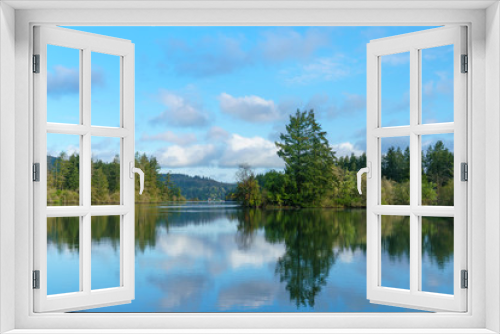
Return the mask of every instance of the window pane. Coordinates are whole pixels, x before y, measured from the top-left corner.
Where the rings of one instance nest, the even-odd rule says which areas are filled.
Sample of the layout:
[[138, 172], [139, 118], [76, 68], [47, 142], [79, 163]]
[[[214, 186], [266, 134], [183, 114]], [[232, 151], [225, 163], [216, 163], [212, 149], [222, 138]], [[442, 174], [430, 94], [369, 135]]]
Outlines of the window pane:
[[47, 45], [47, 122], [80, 124], [80, 50], [52, 45]]
[[79, 194], [80, 182], [80, 172], [79, 168], [80, 160], [80, 136], [76, 135], [56, 134], [49, 133], [47, 136], [47, 206], [71, 206], [80, 204]]
[[120, 204], [120, 186], [121, 180], [120, 165], [121, 139], [110, 137], [98, 137], [94, 136], [91, 138], [92, 160], [92, 177], [91, 200], [91, 205], [99, 205]]
[[454, 134], [440, 134], [438, 135], [427, 135], [421, 136], [422, 154], [422, 205], [454, 206]]
[[408, 52], [390, 55], [381, 56], [381, 127], [401, 126], [410, 125], [410, 104], [409, 99], [410, 77], [410, 56]]
[[79, 274], [80, 267], [79, 252], [79, 227], [80, 217], [60, 217], [56, 218], [47, 218], [47, 295], [75, 292], [80, 291]]
[[381, 161], [381, 205], [410, 205], [410, 185], [409, 181], [410, 173], [410, 152], [409, 147], [410, 141], [409, 137], [391, 137], [391, 138], [381, 138], [381, 150], [382, 154]]
[[454, 54], [453, 45], [449, 45], [421, 50], [421, 90], [422, 124], [430, 123], [449, 122], [454, 122]]
[[451, 217], [422, 217], [422, 291], [450, 294], [454, 294], [453, 282], [454, 284], [454, 219]]
[[408, 289], [410, 288], [410, 266], [409, 262], [410, 246], [410, 220], [408, 216], [381, 216], [381, 243], [382, 247], [381, 252], [381, 285], [385, 287]]
[[91, 124], [99, 126], [120, 127], [120, 57], [118, 56], [92, 52], [91, 59], [92, 66], [91, 93]]
[[120, 216], [93, 216], [91, 219], [91, 236], [92, 240], [91, 251], [91, 287], [93, 290], [106, 288], [119, 287], [120, 283]]

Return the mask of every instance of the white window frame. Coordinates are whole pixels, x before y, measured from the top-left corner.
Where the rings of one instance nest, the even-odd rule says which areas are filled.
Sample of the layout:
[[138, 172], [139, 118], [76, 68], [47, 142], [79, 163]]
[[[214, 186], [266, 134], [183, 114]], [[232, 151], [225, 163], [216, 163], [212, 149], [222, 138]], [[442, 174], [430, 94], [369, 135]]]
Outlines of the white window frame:
[[[360, 333], [391, 332], [403, 333], [419, 327], [420, 332], [441, 332], [488, 333], [500, 331], [500, 262], [499, 257], [500, 231], [498, 222], [500, 218], [500, 176], [498, 170], [500, 159], [500, 138], [498, 134], [500, 101], [500, 14], [497, 1], [447, 1], [419, 2], [415, 1], [377, 2], [346, 1], [324, 2], [301, 0], [290, 2], [274, 1], [253, 3], [239, 1], [233, 4], [214, 1], [183, 3], [123, 2], [123, 5], [143, 6], [144, 10], [130, 9], [102, 10], [106, 6], [117, 6], [111, 2], [79, 1], [70, 8], [61, 9], [60, 6], [72, 6], [67, 2], [26, 2], [8, 1], [0, 4], [0, 27], [10, 29], [0, 29], [0, 96], [0, 183], [0, 236], [2, 244], [0, 250], [0, 290], [2, 297], [0, 308], [1, 331], [15, 329], [15, 333], [37, 332], [36, 329], [60, 329], [61, 334], [84, 328], [99, 334], [99, 329], [127, 329], [129, 333], [144, 333], [146, 329], [166, 329], [162, 332], [175, 333], [177, 328], [190, 328], [199, 333], [206, 331], [231, 333], [250, 328], [255, 332], [275, 332], [287, 328], [301, 332], [334, 333], [336, 328], [358, 328]], [[469, 161], [468, 217], [470, 241], [467, 245], [469, 270], [468, 313], [404, 314], [330, 313], [302, 314], [86, 314], [33, 314], [33, 292], [31, 287], [33, 219], [32, 184], [30, 177], [33, 150], [31, 146], [33, 133], [31, 56], [32, 52], [32, 27], [37, 24], [78, 25], [380, 25], [421, 25], [466, 24], [469, 29], [469, 62], [468, 91], [468, 131], [471, 135], [468, 143]], [[32, 8], [13, 11], [8, 5]], [[15, 185], [15, 201], [7, 197]], [[10, 124], [15, 130], [15, 134], [7, 129]], [[15, 171], [15, 183], [9, 173]], [[15, 213], [8, 210], [14, 203]], [[9, 158], [15, 158], [15, 164], [11, 164]], [[14, 218], [15, 226], [7, 219]], [[16, 146], [10, 147], [14, 138]], [[9, 85], [15, 79], [15, 86]], [[9, 190], [4, 185], [13, 186]], [[15, 65], [15, 72], [10, 68]]]
[[[39, 55], [39, 73], [33, 76], [34, 90], [34, 161], [39, 163], [40, 181], [33, 184], [34, 216], [34, 269], [39, 271], [39, 288], [34, 290], [34, 311], [39, 312], [78, 310], [127, 303], [134, 299], [135, 285], [135, 239], [134, 235], [135, 227], [134, 179], [130, 176], [135, 162], [134, 73], [134, 44], [127, 40], [57, 27], [35, 26], [34, 31], [34, 53]], [[80, 69], [80, 119], [78, 124], [47, 123], [47, 45], [53, 45], [78, 50]], [[75, 292], [47, 295], [47, 225], [45, 220], [49, 217], [78, 217], [79, 224], [79, 290]], [[79, 188], [80, 206], [47, 206], [47, 137], [49, 133], [72, 135], [79, 138], [79, 153], [80, 165]], [[105, 289], [92, 289], [91, 257], [91, 217], [119, 215], [120, 246], [119, 257], [119, 286]], [[119, 60], [120, 78], [120, 100], [119, 127], [93, 126], [91, 120], [91, 101], [92, 87], [91, 80], [92, 56], [93, 52], [115, 56]], [[120, 175], [120, 205], [91, 205], [91, 141], [94, 136], [119, 139]]]
[[[467, 182], [461, 182], [461, 163], [467, 163], [467, 133], [466, 129], [467, 101], [467, 73], [461, 73], [461, 56], [467, 52], [466, 29], [463, 25], [436, 28], [412, 33], [372, 40], [367, 47], [367, 161], [372, 177], [367, 179], [367, 295], [370, 302], [426, 310], [444, 310], [462, 312], [466, 310], [467, 289], [461, 288], [461, 270], [467, 270], [466, 238], [467, 234]], [[431, 217], [453, 217], [454, 245], [453, 254], [453, 294], [430, 293], [422, 290], [422, 237], [421, 223], [424, 216]], [[422, 122], [422, 50], [445, 45], [453, 45], [453, 122], [426, 124]], [[453, 133], [454, 151], [454, 206], [434, 206], [422, 205], [421, 182], [421, 169], [422, 135]], [[382, 251], [381, 236], [382, 216], [407, 216], [409, 225], [409, 289], [401, 289], [383, 286], [381, 257]], [[405, 52], [409, 53], [409, 125], [389, 127], [382, 126], [383, 111], [381, 102], [382, 82], [384, 74], [382, 70], [382, 56], [400, 54]], [[381, 199], [382, 189], [381, 182], [382, 178], [381, 163], [382, 158], [381, 143], [384, 138], [397, 137], [403, 136], [409, 138], [410, 168], [410, 200], [408, 205], [382, 205]]]

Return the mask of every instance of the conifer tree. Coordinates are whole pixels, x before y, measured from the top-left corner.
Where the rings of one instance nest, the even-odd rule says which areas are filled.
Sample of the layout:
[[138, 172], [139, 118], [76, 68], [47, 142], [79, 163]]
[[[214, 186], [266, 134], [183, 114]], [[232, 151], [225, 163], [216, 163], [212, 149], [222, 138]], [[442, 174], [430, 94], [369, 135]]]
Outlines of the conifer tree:
[[285, 161], [286, 188], [287, 200], [290, 204], [296, 206], [310, 206], [318, 203], [321, 199], [322, 195], [332, 188], [333, 184], [333, 171], [335, 156], [326, 138], [326, 133], [316, 121], [314, 111], [303, 111], [297, 110], [296, 114], [290, 116], [290, 122], [286, 127], [286, 133], [280, 135], [280, 142], [275, 143], [278, 149], [277, 155]]

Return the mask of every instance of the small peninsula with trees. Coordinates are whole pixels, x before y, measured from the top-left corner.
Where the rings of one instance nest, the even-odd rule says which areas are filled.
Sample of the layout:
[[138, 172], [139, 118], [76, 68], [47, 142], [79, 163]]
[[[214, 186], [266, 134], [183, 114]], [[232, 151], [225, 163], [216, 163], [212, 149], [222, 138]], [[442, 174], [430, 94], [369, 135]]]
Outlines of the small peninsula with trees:
[[[360, 196], [357, 191], [356, 174], [359, 169], [366, 166], [366, 154], [357, 157], [353, 154], [349, 157], [336, 158], [335, 154], [326, 137], [327, 134], [316, 121], [314, 111], [298, 111], [290, 117], [290, 121], [286, 128], [286, 133], [280, 134], [280, 141], [276, 142], [278, 156], [285, 161], [285, 171], [272, 170], [264, 174], [255, 175], [250, 166], [243, 163], [237, 173], [237, 186], [232, 198], [249, 207], [281, 206], [292, 207], [366, 207], [366, 190]], [[453, 205], [453, 154], [439, 139], [434, 146], [429, 146], [426, 152], [422, 152], [422, 205]], [[410, 152], [408, 147], [404, 150], [391, 146], [382, 157], [382, 204], [402, 205], [409, 204]], [[362, 183], [365, 190], [366, 184]]]

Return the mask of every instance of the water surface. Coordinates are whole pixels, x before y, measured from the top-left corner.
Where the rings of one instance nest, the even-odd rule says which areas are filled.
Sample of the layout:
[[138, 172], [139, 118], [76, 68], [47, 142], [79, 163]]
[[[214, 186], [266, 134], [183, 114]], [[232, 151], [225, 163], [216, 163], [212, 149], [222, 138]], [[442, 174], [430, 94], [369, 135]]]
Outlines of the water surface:
[[[405, 312], [414, 310], [371, 304], [366, 298], [366, 211], [362, 209], [352, 210], [315, 209], [290, 210], [268, 209], [246, 209], [230, 203], [187, 202], [136, 206], [136, 299], [129, 304], [88, 310], [92, 312]], [[448, 239], [453, 230], [453, 221], [436, 221], [424, 230], [423, 243], [423, 265], [426, 277], [423, 286], [426, 291], [453, 293], [453, 240]], [[382, 257], [383, 285], [404, 288], [409, 281], [409, 228], [405, 218], [396, 218], [383, 225], [382, 238]], [[115, 218], [108, 221], [99, 219], [100, 230], [92, 233], [92, 254], [100, 254], [93, 261], [92, 268], [104, 268], [91, 282], [101, 287], [111, 286], [120, 280], [115, 266], [119, 248]], [[78, 259], [78, 247], [75, 232], [58, 229], [56, 234], [49, 227], [48, 250], [49, 291], [56, 293], [61, 284], [50, 279], [50, 272], [61, 272], [71, 256]]]

